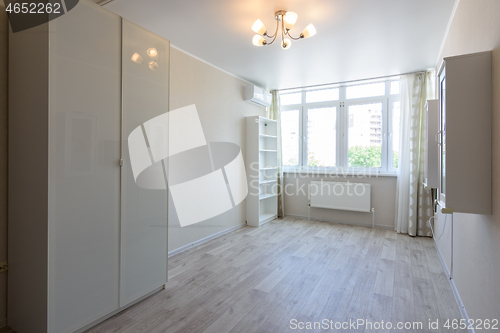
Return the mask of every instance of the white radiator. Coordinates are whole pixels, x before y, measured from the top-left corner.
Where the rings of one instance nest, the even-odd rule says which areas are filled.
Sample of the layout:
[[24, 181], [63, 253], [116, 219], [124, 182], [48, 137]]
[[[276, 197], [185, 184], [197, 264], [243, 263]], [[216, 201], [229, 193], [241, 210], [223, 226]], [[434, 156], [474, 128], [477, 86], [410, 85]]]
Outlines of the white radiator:
[[309, 188], [309, 199], [310, 207], [317, 208], [322, 208], [344, 210], [363, 212], [371, 212], [371, 184], [343, 182], [335, 182], [311, 181]]

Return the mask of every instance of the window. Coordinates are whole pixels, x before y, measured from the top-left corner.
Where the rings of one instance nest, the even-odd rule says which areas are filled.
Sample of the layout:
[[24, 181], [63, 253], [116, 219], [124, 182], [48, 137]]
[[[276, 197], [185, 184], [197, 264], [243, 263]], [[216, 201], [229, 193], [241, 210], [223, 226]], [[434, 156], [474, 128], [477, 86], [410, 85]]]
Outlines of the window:
[[307, 166], [331, 167], [335, 166], [336, 156], [336, 107], [326, 107], [324, 108], [316, 108], [308, 109], [307, 116]]
[[317, 170], [322, 168], [336, 170], [368, 170], [378, 172], [394, 172], [398, 166], [399, 148], [399, 79], [392, 78], [384, 81], [360, 83], [350, 85], [281, 93], [282, 111], [282, 128], [283, 162], [286, 171], [297, 170]]
[[385, 82], [378, 82], [380, 83], [375, 83], [359, 85], [349, 86], [346, 89], [346, 99], [355, 99], [360, 98], [377, 96], [381, 96], [385, 95], [386, 87]]
[[300, 152], [299, 141], [300, 136], [299, 129], [299, 110], [290, 110], [282, 112], [281, 117], [282, 146], [282, 158], [284, 166], [299, 166], [299, 150]]
[[395, 94], [399, 94], [399, 87], [400, 83], [399, 80], [397, 81], [391, 81], [390, 89], [391, 93], [391, 95]]
[[348, 106], [349, 117], [353, 116], [354, 122], [353, 126], [348, 128], [348, 167], [361, 167], [378, 168], [382, 167], [382, 126], [381, 117], [383, 109], [382, 102], [370, 104], [357, 104]]
[[298, 93], [294, 93], [280, 94], [280, 103], [282, 106], [289, 105], [297, 104], [301, 104], [302, 100], [302, 93], [300, 92], [296, 92]]
[[306, 103], [310, 103], [321, 102], [338, 100], [339, 98], [339, 89], [337, 88], [333, 88], [331, 89], [327, 89], [308, 91], [306, 93]]
[[399, 148], [400, 130], [399, 132], [400, 126], [400, 101], [393, 101], [391, 106], [392, 108], [392, 131], [391, 135], [392, 139], [392, 155], [393, 153], [392, 161], [394, 169], [398, 168], [399, 154]]

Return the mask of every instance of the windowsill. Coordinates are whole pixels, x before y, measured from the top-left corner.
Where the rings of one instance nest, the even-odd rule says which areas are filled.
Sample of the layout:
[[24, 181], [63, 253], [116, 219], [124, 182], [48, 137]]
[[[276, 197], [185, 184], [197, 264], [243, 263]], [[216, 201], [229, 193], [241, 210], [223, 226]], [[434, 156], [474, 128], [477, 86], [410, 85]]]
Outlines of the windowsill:
[[397, 178], [397, 174], [390, 172], [380, 172], [372, 173], [360, 171], [343, 172], [339, 171], [329, 170], [284, 170], [283, 173], [286, 174], [312, 175], [328, 175], [339, 178], [346, 177], [372, 178], [385, 177], [392, 177]]

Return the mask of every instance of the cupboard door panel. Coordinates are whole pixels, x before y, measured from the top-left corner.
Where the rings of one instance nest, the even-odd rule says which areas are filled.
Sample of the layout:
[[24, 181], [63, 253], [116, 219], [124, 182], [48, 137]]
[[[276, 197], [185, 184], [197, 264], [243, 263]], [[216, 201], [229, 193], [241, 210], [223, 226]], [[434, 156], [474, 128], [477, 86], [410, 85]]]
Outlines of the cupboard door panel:
[[120, 305], [125, 305], [163, 285], [167, 280], [167, 200], [166, 179], [168, 163], [168, 138], [169, 46], [168, 41], [128, 21], [123, 19], [122, 39], [123, 121], [123, 134], [122, 151], [124, 163], [122, 170], [121, 274], [120, 283]]
[[95, 320], [118, 308], [119, 282], [120, 156], [121, 51], [120, 40], [121, 28], [120, 17], [88, 1], [80, 1], [74, 9], [49, 23], [49, 101], [50, 105], [49, 122], [49, 332], [70, 332]]

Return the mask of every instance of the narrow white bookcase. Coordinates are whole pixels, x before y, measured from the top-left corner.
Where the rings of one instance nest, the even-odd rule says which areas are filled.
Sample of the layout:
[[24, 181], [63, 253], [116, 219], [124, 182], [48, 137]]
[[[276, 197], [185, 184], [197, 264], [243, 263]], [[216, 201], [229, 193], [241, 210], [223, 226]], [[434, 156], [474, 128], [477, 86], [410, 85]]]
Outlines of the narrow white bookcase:
[[246, 216], [248, 225], [257, 227], [276, 218], [277, 216], [277, 176], [278, 172], [277, 163], [277, 122], [270, 119], [258, 116], [251, 116], [246, 118], [246, 168], [248, 177], [249, 189], [246, 206]]

